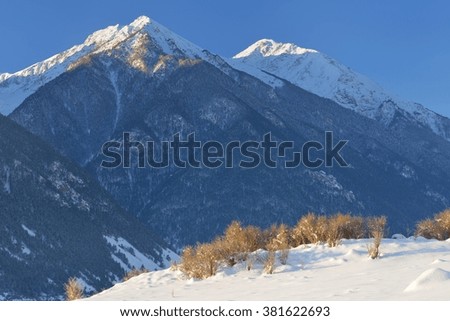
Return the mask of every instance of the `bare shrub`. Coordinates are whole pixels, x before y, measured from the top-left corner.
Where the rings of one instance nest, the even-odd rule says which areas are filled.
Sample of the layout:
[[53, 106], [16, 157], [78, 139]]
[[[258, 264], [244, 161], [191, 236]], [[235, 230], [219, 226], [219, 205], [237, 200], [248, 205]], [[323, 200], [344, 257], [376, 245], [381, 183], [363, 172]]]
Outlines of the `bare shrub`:
[[287, 263], [288, 258], [289, 254], [289, 248], [287, 248], [280, 251], [280, 253], [279, 258], [280, 262], [282, 265], [286, 265]]
[[202, 278], [206, 278], [215, 275], [217, 271], [218, 265], [218, 260], [219, 258], [214, 244], [205, 243], [197, 247], [197, 258], [201, 266], [202, 274]]
[[244, 239], [247, 245], [246, 249], [248, 253], [249, 252], [253, 252], [257, 250], [262, 248], [264, 244], [264, 242], [261, 229], [257, 227], [253, 226], [249, 226], [245, 228], [244, 229]]
[[358, 239], [362, 238], [367, 234], [364, 219], [362, 216], [353, 216], [349, 214], [343, 214], [339, 213], [335, 215], [341, 229], [341, 237], [344, 239]]
[[415, 235], [424, 237], [428, 239], [441, 239], [442, 232], [443, 232], [439, 225], [437, 225], [435, 221], [432, 219], [426, 219], [421, 221], [417, 224], [416, 229]]
[[300, 219], [292, 231], [291, 244], [294, 247], [304, 244], [316, 243], [321, 242], [326, 242], [331, 247], [339, 245], [341, 239], [356, 239], [364, 237], [366, 233], [365, 223], [363, 218], [360, 216], [352, 216], [349, 214], [345, 214], [339, 213], [329, 217], [322, 215], [317, 215], [313, 213], [309, 213], [301, 218]]
[[327, 220], [325, 233], [326, 237], [326, 240], [329, 247], [334, 247], [339, 245], [343, 236], [345, 222], [346, 222], [344, 215], [338, 214], [333, 216], [332, 216]]
[[278, 243], [277, 249], [280, 253], [280, 263], [284, 265], [286, 265], [288, 257], [289, 257], [290, 241], [290, 232], [289, 228], [285, 225], [283, 224], [282, 223], [278, 229], [278, 233], [276, 238], [276, 242]]
[[196, 253], [194, 247], [190, 246], [186, 246], [183, 250], [181, 254], [181, 260], [179, 266], [179, 270], [189, 277], [193, 277], [196, 274], [194, 270], [195, 270], [196, 261]]
[[135, 268], [134, 268], [126, 273], [124, 277], [123, 276], [123, 281], [126, 281], [134, 277], [144, 273], [148, 273], [150, 271], [143, 267], [139, 269]]
[[68, 301], [77, 300], [83, 298], [83, 287], [75, 277], [73, 277], [68, 280], [68, 282], [64, 285], [65, 289], [66, 299]]
[[247, 257], [246, 264], [246, 269], [249, 271], [253, 269], [254, 264], [257, 260], [257, 256], [255, 254], [251, 254]]
[[266, 246], [267, 250], [274, 252], [279, 251], [279, 259], [281, 264], [285, 265], [287, 262], [290, 246], [290, 229], [284, 224], [282, 224], [278, 227], [272, 226], [268, 235], [273, 238], [269, 240]]
[[275, 252], [273, 251], [268, 251], [264, 262], [264, 272], [268, 274], [273, 274], [273, 273], [275, 266]]
[[317, 243], [322, 241], [326, 241], [326, 237], [327, 219], [325, 216], [319, 216], [313, 213], [308, 213], [308, 214], [300, 218], [297, 224], [294, 228], [292, 232], [293, 245], [296, 246], [303, 244]]
[[233, 247], [224, 237], [217, 237], [213, 242], [213, 243], [215, 247], [215, 253], [217, 260], [221, 262], [225, 262], [227, 265], [231, 267], [238, 263], [239, 259], [240, 259], [246, 256], [244, 255], [239, 255], [234, 252]]
[[441, 226], [444, 231], [444, 239], [448, 239], [450, 236], [450, 209], [447, 209], [436, 215], [436, 220], [440, 226]]
[[[229, 256], [228, 260], [230, 261], [230, 265], [234, 265], [238, 261], [243, 258], [246, 254], [246, 245], [244, 241], [245, 237], [244, 236], [243, 228], [240, 222], [234, 220], [226, 229], [224, 235], [222, 239], [223, 243], [221, 247], [222, 254], [223, 258]], [[235, 257], [239, 255], [239, 258]]]
[[268, 250], [268, 246], [277, 235], [278, 233], [278, 227], [275, 223], [268, 228], [262, 231], [263, 249]]
[[238, 262], [246, 260], [249, 253], [253, 252], [263, 247], [263, 239], [261, 230], [255, 226], [242, 227], [240, 222], [234, 221], [227, 227], [223, 237], [216, 241], [220, 254], [231, 267]]
[[380, 253], [379, 254], [379, 249], [385, 230], [387, 221], [385, 216], [383, 216], [379, 217], [369, 218], [368, 223], [368, 227], [371, 235], [374, 239], [374, 243], [372, 245], [368, 246], [368, 250], [369, 256], [373, 259], [378, 258]]
[[358, 239], [364, 237], [366, 228], [365, 227], [364, 219], [360, 216], [352, 216], [349, 214], [345, 214], [339, 213], [331, 216], [327, 219], [326, 230], [326, 239], [327, 243], [330, 247], [334, 247], [339, 245], [342, 239]]
[[419, 222], [416, 227], [416, 231], [415, 236], [422, 236], [429, 239], [445, 240], [450, 237], [450, 209], [447, 209], [435, 215], [433, 219], [426, 219]]
[[195, 248], [190, 246], [186, 247], [183, 252], [181, 258], [180, 270], [186, 275], [193, 278], [203, 279], [207, 278], [216, 274], [219, 262], [219, 258], [218, 252], [215, 247], [214, 243], [206, 243], [202, 244], [198, 244]]

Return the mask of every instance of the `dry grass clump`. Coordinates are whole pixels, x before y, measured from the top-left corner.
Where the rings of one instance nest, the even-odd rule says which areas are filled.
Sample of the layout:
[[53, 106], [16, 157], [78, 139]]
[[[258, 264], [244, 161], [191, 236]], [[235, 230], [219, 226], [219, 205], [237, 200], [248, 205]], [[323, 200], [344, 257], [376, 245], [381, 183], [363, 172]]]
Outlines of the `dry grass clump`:
[[217, 248], [220, 253], [220, 257], [226, 261], [229, 266], [232, 266], [238, 262], [246, 260], [249, 253], [251, 253], [263, 247], [264, 242], [262, 232], [259, 228], [253, 226], [243, 227], [240, 222], [234, 221], [226, 228], [224, 235], [215, 241]]
[[349, 214], [345, 214], [339, 213], [328, 217], [323, 215], [317, 215], [313, 213], [309, 213], [300, 219], [292, 232], [292, 243], [294, 247], [304, 244], [326, 242], [331, 247], [339, 245], [341, 239], [358, 239], [364, 237], [366, 234], [366, 224], [364, 220], [361, 216], [352, 216]]
[[373, 259], [378, 258], [380, 253], [379, 250], [380, 244], [385, 232], [387, 220], [385, 216], [380, 216], [382, 217], [378, 217], [370, 218], [368, 221], [368, 227], [371, 235], [374, 239], [374, 243], [372, 245], [368, 246], [368, 250], [369, 256]]
[[317, 243], [326, 239], [326, 224], [327, 218], [322, 215], [319, 216], [313, 213], [308, 213], [308, 214], [300, 218], [297, 224], [292, 231], [292, 235], [294, 246], [297, 246], [303, 244]]
[[447, 209], [435, 215], [433, 219], [426, 219], [419, 222], [416, 227], [416, 231], [415, 235], [424, 237], [430, 239], [445, 240], [450, 238], [450, 209]]
[[134, 277], [144, 273], [148, 273], [150, 271], [143, 267], [139, 269], [135, 268], [132, 269], [126, 273], [122, 280], [125, 281], [126, 281]]
[[363, 238], [366, 234], [366, 225], [363, 218], [360, 216], [352, 216], [349, 214], [345, 214], [339, 213], [330, 217], [329, 217], [326, 223], [326, 231], [325, 235], [327, 244], [332, 247], [339, 245], [342, 239], [356, 239]]
[[264, 261], [264, 272], [268, 274], [273, 274], [273, 273], [275, 266], [275, 252], [270, 250], [269, 250]]
[[[287, 264], [287, 260], [289, 255], [289, 250], [291, 246], [290, 243], [290, 229], [284, 224], [279, 225], [281, 226], [275, 227], [277, 226], [272, 226], [268, 234], [270, 238], [266, 240], [268, 241], [265, 248], [269, 251], [269, 255], [272, 251], [275, 259], [275, 252], [279, 250], [279, 257], [280, 263], [284, 265]], [[273, 264], [276, 262], [274, 260]]]
[[186, 275], [191, 278], [204, 279], [212, 276], [216, 274], [220, 258], [218, 249], [216, 248], [214, 243], [205, 243], [203, 244], [199, 244], [195, 247], [188, 246], [184, 250], [181, 257], [181, 261], [180, 270]]
[[344, 239], [359, 239], [364, 238], [367, 234], [367, 227], [364, 218], [361, 216], [353, 216], [349, 214], [342, 214], [340, 213], [335, 216], [342, 230], [342, 235], [340, 236]]
[[75, 277], [71, 277], [68, 281], [64, 286], [65, 290], [66, 298], [67, 301], [77, 300], [83, 298], [83, 287]]

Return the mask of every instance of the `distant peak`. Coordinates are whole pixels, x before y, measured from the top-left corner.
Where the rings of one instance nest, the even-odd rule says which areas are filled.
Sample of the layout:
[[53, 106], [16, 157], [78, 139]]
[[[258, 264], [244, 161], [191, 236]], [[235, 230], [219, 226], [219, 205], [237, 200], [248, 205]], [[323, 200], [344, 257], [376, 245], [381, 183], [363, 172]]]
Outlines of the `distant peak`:
[[150, 18], [144, 15], [135, 19], [130, 25], [130, 26], [139, 27], [143, 27], [151, 23], [153, 21]]
[[119, 30], [119, 25], [113, 25], [115, 26], [110, 26], [106, 28], [99, 30], [88, 36], [84, 43], [86, 45], [100, 44], [108, 41], [114, 38], [117, 33]]
[[261, 55], [265, 57], [270, 56], [276, 56], [285, 54], [296, 55], [301, 55], [307, 53], [318, 53], [318, 51], [311, 49], [303, 48], [296, 45], [292, 43], [283, 43], [277, 42], [271, 39], [261, 39], [256, 42], [243, 51], [237, 54], [234, 58], [243, 58], [255, 54]]

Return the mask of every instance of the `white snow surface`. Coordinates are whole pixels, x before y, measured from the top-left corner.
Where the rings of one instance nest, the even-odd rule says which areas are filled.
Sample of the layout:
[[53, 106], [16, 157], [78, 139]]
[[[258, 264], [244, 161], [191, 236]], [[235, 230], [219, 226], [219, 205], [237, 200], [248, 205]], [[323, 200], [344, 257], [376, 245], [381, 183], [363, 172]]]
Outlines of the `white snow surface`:
[[[161, 268], [153, 261], [149, 257], [142, 253], [131, 244], [125, 239], [121, 237], [108, 236], [104, 236], [104, 238], [109, 245], [114, 249], [114, 253], [111, 254], [112, 259], [119, 264], [124, 271], [128, 271], [134, 268], [139, 268], [143, 267], [149, 270], [156, 270]], [[163, 261], [164, 266], [169, 266], [172, 261], [176, 261], [178, 257], [175, 253], [171, 251], [166, 249], [162, 249], [162, 253]], [[126, 257], [124, 262], [123, 257]]]
[[36, 236], [36, 232], [30, 229], [23, 224], [20, 226], [27, 232], [29, 236], [34, 237]]
[[[286, 265], [281, 265], [278, 261], [273, 275], [264, 274], [262, 263], [256, 262], [252, 270], [248, 271], [244, 262], [231, 267], [221, 266], [216, 276], [203, 280], [186, 279], [180, 271], [173, 271], [169, 269], [142, 274], [91, 297], [87, 300], [274, 300], [450, 300], [450, 240], [445, 241], [427, 240], [420, 238], [407, 238], [403, 239], [384, 239], [380, 247], [382, 256], [374, 261], [367, 256], [367, 245], [371, 243], [371, 239], [353, 240], [343, 240], [340, 246], [330, 248], [326, 245], [304, 245], [290, 251], [289, 257]], [[264, 251], [252, 253], [252, 257], [264, 257]]]
[[[262, 39], [253, 44], [243, 51], [234, 56], [233, 59], [242, 63], [233, 66], [238, 69], [242, 66], [248, 65], [277, 76], [319, 96], [333, 100], [344, 107], [351, 109], [367, 117], [378, 120], [386, 125], [390, 123], [396, 110], [404, 111], [411, 117], [421, 124], [427, 126], [437, 134], [449, 140], [442, 124], [444, 117], [426, 108], [420, 104], [403, 100], [389, 93], [380, 86], [365, 76], [360, 74], [322, 53], [312, 49], [306, 49], [290, 43], [279, 43], [269, 39]], [[248, 69], [240, 68], [244, 72], [253, 73]], [[259, 75], [254, 73], [255, 78]]]
[[8, 194], [12, 193], [11, 192], [11, 187], [10, 176], [11, 174], [9, 166], [5, 165], [3, 166], [4, 176], [5, 177], [0, 178], [0, 182], [4, 183], [3, 184], [3, 191]]
[[59, 54], [53, 56], [39, 63], [37, 63], [21, 71], [11, 74], [0, 74], [0, 113], [4, 115], [8, 115], [17, 107], [29, 96], [35, 92], [43, 85], [54, 79], [67, 70], [71, 64], [83, 56], [91, 52], [95, 47], [83, 44], [75, 46]]

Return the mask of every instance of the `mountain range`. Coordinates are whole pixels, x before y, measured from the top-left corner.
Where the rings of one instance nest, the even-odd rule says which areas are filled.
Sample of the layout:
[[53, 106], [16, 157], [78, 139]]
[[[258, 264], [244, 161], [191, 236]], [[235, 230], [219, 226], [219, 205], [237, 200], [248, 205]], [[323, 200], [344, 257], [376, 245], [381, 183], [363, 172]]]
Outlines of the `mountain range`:
[[[32, 144], [36, 136], [57, 151], [64, 158], [102, 188], [105, 197], [110, 197], [123, 209], [139, 219], [130, 218], [128, 227], [139, 226], [132, 234], [136, 238], [143, 222], [175, 249], [198, 242], [211, 240], [233, 220], [264, 227], [281, 222], [292, 224], [305, 212], [331, 213], [341, 211], [370, 215], [387, 214], [392, 231], [404, 231], [413, 227], [416, 221], [448, 206], [450, 202], [450, 120], [416, 103], [406, 102], [388, 93], [369, 79], [319, 52], [269, 40], [260, 40], [231, 59], [219, 56], [197, 46], [147, 17], [140, 17], [129, 25], [108, 27], [89, 36], [85, 42], [17, 73], [0, 75], [0, 112], [33, 134]], [[177, 132], [183, 137], [193, 132], [200, 141], [215, 140], [221, 142], [259, 140], [269, 131], [277, 142], [288, 140], [300, 145], [309, 140], [323, 141], [324, 131], [333, 131], [336, 140], [348, 140], [343, 153], [350, 166], [345, 168], [337, 166], [312, 169], [301, 166], [294, 169], [279, 167], [274, 169], [261, 165], [253, 169], [232, 168], [202, 169], [170, 167], [162, 169], [138, 168], [135, 156], [131, 168], [106, 169], [99, 165], [105, 157], [101, 152], [102, 144], [111, 140], [122, 142], [124, 132], [130, 132], [135, 141], [155, 141], [157, 150]], [[30, 202], [19, 198], [9, 203], [19, 206]], [[151, 248], [166, 248], [149, 242]], [[102, 244], [100, 231], [95, 242]], [[119, 236], [132, 243], [131, 236]], [[169, 249], [162, 256], [171, 256]], [[159, 260], [161, 266], [168, 262]]]

